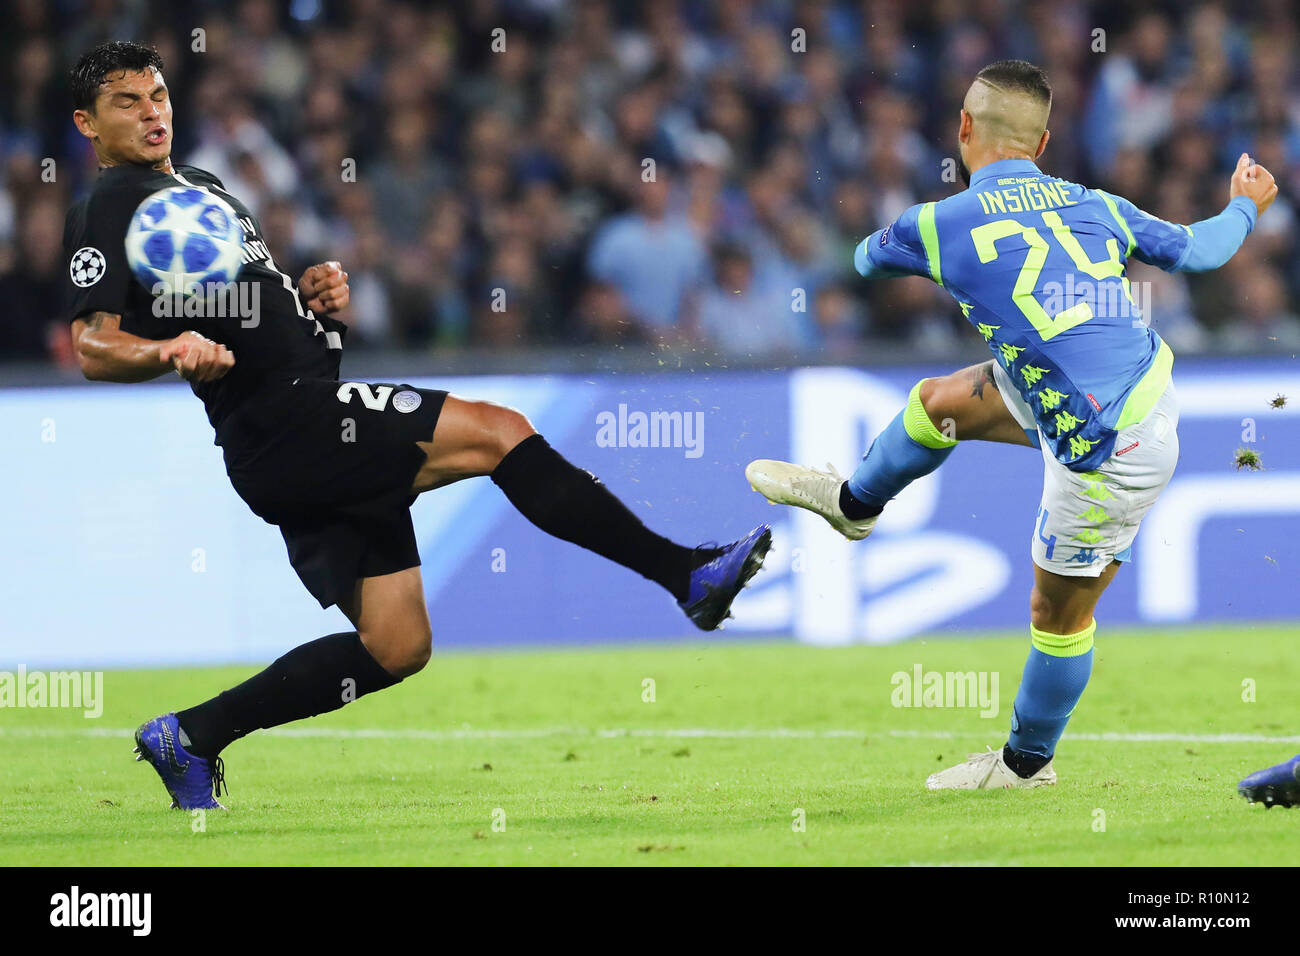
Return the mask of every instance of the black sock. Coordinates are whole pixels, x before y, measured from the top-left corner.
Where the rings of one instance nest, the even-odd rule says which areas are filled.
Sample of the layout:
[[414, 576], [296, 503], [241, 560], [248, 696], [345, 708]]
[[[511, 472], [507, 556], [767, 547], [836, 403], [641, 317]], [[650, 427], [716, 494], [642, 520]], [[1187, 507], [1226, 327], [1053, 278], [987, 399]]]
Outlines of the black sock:
[[517, 510], [543, 531], [601, 555], [640, 574], [669, 590], [680, 602], [688, 595], [690, 573], [697, 562], [696, 552], [650, 531], [597, 477], [565, 460], [541, 435], [534, 434], [509, 451], [490, 476]]
[[392, 686], [399, 681], [376, 662], [354, 631], [329, 635], [292, 649], [258, 674], [202, 704], [176, 714], [187, 740], [181, 744], [200, 757], [212, 758], [233, 741], [255, 730], [268, 728], [337, 709], [360, 696]]
[[874, 506], [862, 502], [854, 496], [849, 489], [848, 482], [843, 482], [840, 487], [839, 505], [845, 516], [853, 520], [861, 520], [881, 514], [884, 509], [879, 506]]
[[1003, 759], [1007, 766], [1021, 778], [1030, 778], [1051, 760], [1051, 756], [1045, 757], [1038, 755], [1013, 750], [1009, 744], [1004, 745]]

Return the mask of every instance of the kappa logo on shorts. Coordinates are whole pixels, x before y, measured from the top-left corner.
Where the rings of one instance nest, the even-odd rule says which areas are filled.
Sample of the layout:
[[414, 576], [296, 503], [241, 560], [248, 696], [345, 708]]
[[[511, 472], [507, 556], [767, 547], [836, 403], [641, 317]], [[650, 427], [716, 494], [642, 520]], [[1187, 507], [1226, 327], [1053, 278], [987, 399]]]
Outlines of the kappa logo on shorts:
[[69, 272], [72, 281], [76, 286], [84, 288], [92, 286], [102, 278], [106, 270], [106, 260], [104, 256], [96, 247], [82, 247], [75, 252], [70, 261]]
[[400, 413], [409, 413], [414, 411], [419, 408], [422, 402], [422, 398], [418, 392], [411, 390], [404, 390], [396, 393], [392, 399], [392, 407]]

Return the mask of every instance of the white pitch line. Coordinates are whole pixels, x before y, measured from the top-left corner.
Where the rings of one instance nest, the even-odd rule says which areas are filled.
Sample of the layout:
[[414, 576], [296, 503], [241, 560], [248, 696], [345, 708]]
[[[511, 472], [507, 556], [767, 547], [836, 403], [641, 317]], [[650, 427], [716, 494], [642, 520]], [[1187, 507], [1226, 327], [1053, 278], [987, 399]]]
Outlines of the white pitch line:
[[[1102, 733], [1067, 733], [1062, 736], [1065, 741], [1077, 741], [1140, 743], [1157, 742], [1198, 743], [1300, 743], [1300, 735], [1275, 736], [1255, 734], [1192, 734], [1145, 732], [1118, 733], [1118, 732]], [[898, 738], [923, 739], [959, 739], [986, 735], [977, 733], [967, 733], [890, 730], [888, 736]], [[1004, 738], [1006, 734], [993, 734]]]
[[[601, 729], [556, 727], [536, 729], [501, 729], [479, 728], [442, 729], [389, 729], [281, 728], [262, 732], [274, 736], [295, 738], [420, 740], [427, 741], [538, 739], [564, 737], [665, 739], [688, 738], [719, 739], [865, 739], [876, 736], [906, 739], [958, 740], [1006, 736], [999, 731], [924, 731], [892, 730], [876, 733], [845, 729], [814, 730], [791, 728], [615, 728]], [[1132, 743], [1247, 743], [1300, 744], [1300, 735], [1272, 735], [1231, 733], [1201, 734], [1130, 732], [1066, 734], [1064, 739], [1078, 741]], [[93, 738], [131, 738], [135, 731], [127, 728], [0, 727], [0, 738], [88, 737]]]

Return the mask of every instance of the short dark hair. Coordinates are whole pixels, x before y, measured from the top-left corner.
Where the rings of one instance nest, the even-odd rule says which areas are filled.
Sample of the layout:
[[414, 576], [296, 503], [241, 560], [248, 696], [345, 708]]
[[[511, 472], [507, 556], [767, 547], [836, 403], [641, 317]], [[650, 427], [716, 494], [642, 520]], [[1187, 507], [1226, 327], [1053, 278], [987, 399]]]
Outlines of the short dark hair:
[[1023, 92], [1046, 104], [1050, 104], [1052, 99], [1052, 90], [1045, 71], [1036, 65], [1023, 60], [1013, 59], [998, 61], [988, 65], [979, 71], [976, 78], [983, 80], [1003, 90]]
[[70, 72], [70, 83], [74, 109], [93, 110], [100, 86], [111, 73], [143, 72], [151, 68], [163, 72], [163, 59], [157, 50], [152, 47], [130, 41], [115, 40], [102, 43], [84, 53]]

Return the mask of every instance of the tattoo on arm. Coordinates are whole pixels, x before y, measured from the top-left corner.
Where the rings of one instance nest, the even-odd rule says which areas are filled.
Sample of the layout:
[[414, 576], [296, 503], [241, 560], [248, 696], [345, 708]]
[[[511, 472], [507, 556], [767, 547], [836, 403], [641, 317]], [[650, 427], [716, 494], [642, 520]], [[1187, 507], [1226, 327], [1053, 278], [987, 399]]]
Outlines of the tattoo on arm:
[[103, 311], [96, 311], [84, 317], [81, 321], [84, 322], [86, 329], [90, 331], [100, 331], [107, 323], [110, 330], [119, 328], [121, 316]]
[[971, 368], [972, 397], [977, 397], [982, 400], [984, 396], [984, 387], [990, 384], [995, 392], [999, 391], [993, 372], [994, 367], [992, 359], [984, 364]]

